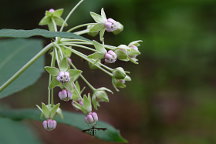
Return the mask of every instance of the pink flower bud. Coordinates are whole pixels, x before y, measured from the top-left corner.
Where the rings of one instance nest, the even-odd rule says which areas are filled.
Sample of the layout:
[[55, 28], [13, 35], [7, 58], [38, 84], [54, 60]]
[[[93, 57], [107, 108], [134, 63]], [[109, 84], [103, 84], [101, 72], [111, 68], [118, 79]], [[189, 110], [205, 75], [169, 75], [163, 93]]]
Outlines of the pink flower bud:
[[63, 91], [59, 91], [58, 95], [61, 100], [68, 101], [71, 99], [72, 99], [72, 93], [70, 91], [66, 90], [61, 90]]
[[68, 62], [72, 63], [72, 59], [70, 58], [68, 58]]
[[54, 9], [51, 9], [48, 11], [52, 13], [56, 11]]
[[110, 50], [105, 54], [104, 59], [105, 57], [105, 62], [108, 63], [113, 63], [117, 60], [117, 56], [116, 53], [111, 50]]
[[55, 129], [57, 125], [57, 122], [55, 120], [49, 119], [48, 120], [44, 120], [43, 123], [42, 123], [45, 130], [51, 131]]
[[58, 74], [58, 76], [56, 78], [58, 81], [63, 83], [68, 82], [70, 81], [70, 77], [69, 72], [60, 71]]
[[85, 119], [84, 117], [86, 123], [91, 124], [92, 124], [98, 121], [98, 117], [96, 112], [91, 112], [87, 115], [86, 115]]
[[106, 28], [107, 33], [108, 32], [112, 32], [116, 30], [117, 29], [116, 24], [117, 23], [114, 19], [110, 18], [108, 18], [106, 22], [104, 24]]

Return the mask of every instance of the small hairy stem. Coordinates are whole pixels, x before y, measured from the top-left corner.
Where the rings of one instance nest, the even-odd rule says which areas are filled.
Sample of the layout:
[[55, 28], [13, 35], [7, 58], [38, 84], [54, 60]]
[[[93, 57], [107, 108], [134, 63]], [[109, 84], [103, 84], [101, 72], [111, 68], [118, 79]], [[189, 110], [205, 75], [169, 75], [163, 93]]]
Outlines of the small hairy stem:
[[[87, 79], [85, 79], [85, 77], [81, 74], [80, 76], [83, 80], [92, 90], [93, 91], [96, 89], [89, 83]], [[73, 67], [73, 68], [77, 70], [76, 66], [71, 62], [68, 63]]]
[[67, 32], [71, 32], [79, 28], [91, 25], [96, 24], [94, 23], [86, 23], [88, 24], [84, 24], [76, 26], [68, 30]]
[[53, 45], [53, 43], [51, 43], [45, 47], [39, 52], [30, 60], [22, 67], [7, 81], [0, 87], [0, 92], [2, 91], [15, 80], [28, 68], [37, 60], [49, 50]]
[[[87, 58], [87, 56], [76, 50], [68, 47], [64, 47], [66, 48], [73, 52], [75, 54], [89, 62], [93, 64], [95, 63], [95, 62]], [[104, 72], [111, 76], [112, 76], [112, 73], [109, 72], [101, 67], [97, 65], [94, 65]]]
[[76, 41], [81, 42], [89, 42], [89, 41], [81, 39], [71, 39], [63, 38], [62, 37], [61, 42], [72, 42]]
[[58, 55], [57, 49], [55, 47], [54, 52], [58, 66], [60, 65], [60, 61]]
[[60, 32], [62, 32], [64, 28], [64, 26], [69, 18], [73, 13], [76, 9], [84, 0], [80, 0], [76, 5], [69, 13], [65, 19], [60, 29]]
[[101, 63], [99, 63], [100, 65], [108, 70], [113, 71], [113, 69]]
[[[53, 106], [54, 102], [53, 93], [53, 87], [51, 90], [49, 87], [53, 78], [52, 75], [49, 74], [49, 80], [48, 93], [48, 104], [52, 104]], [[51, 67], [54, 67], [55, 65], [55, 55], [53, 52], [51, 62]]]
[[[69, 46], [73, 46], [82, 48], [96, 52], [98, 51], [92, 48], [87, 47], [82, 45], [72, 44], [74, 43], [68, 43], [68, 44]], [[62, 45], [67, 45], [67, 43], [65, 44]]]
[[63, 57], [63, 52], [62, 51], [60, 46], [59, 48], [59, 45], [55, 43], [54, 44], [57, 48], [60, 54], [62, 60], [64, 56]]
[[58, 30], [57, 31], [57, 26], [53, 18], [52, 17], [52, 22], [54, 26], [54, 31], [57, 32]]
[[79, 35], [85, 34], [89, 32], [89, 30], [85, 29], [87, 30], [77, 31], [79, 32], [74, 32], [74, 34]]

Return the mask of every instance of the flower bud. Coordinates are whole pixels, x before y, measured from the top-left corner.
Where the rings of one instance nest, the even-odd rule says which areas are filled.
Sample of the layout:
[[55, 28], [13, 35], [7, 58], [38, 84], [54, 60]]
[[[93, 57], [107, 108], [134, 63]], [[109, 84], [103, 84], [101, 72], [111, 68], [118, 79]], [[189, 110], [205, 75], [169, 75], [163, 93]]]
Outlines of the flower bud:
[[51, 9], [48, 11], [52, 13], [56, 11], [54, 9]]
[[116, 53], [111, 50], [110, 50], [105, 54], [104, 59], [105, 57], [105, 62], [108, 63], [113, 63], [117, 60], [117, 56]]
[[116, 34], [120, 33], [123, 29], [123, 25], [111, 18], [108, 18], [104, 24], [105, 27], [107, 32], [114, 32], [112, 33]]
[[124, 79], [126, 76], [126, 74], [123, 68], [121, 67], [119, 67], [113, 70], [113, 77], [117, 79]]
[[86, 118], [84, 118], [86, 123], [91, 124], [92, 124], [98, 121], [98, 117], [96, 112], [90, 112], [89, 114], [84, 117]]
[[55, 129], [57, 125], [57, 122], [55, 120], [49, 119], [48, 120], [44, 120], [43, 123], [42, 123], [45, 130], [51, 131]]
[[103, 90], [100, 88], [96, 90], [95, 90], [92, 97], [92, 103], [95, 109], [97, 110], [100, 105], [99, 102], [109, 102], [109, 99], [107, 93], [106, 94], [105, 90]]
[[70, 91], [66, 90], [61, 90], [63, 91], [59, 91], [58, 95], [61, 100], [68, 101], [72, 99], [72, 93]]
[[127, 82], [123, 79], [115, 79], [115, 77], [112, 81], [113, 85], [117, 88], [125, 88], [126, 87], [125, 82]]
[[69, 82], [70, 81], [70, 77], [69, 72], [60, 71], [58, 74], [56, 79], [60, 82], [65, 83], [65, 82]]

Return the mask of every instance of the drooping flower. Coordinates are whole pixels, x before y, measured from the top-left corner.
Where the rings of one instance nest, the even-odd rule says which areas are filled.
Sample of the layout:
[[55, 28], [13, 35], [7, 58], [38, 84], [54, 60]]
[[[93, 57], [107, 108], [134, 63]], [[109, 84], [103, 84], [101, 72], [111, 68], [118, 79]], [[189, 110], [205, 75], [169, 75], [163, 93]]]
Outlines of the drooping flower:
[[72, 99], [72, 93], [68, 90], [64, 89], [64, 90], [59, 91], [58, 95], [60, 99], [64, 101], [68, 101]]
[[50, 131], [54, 130], [56, 128], [57, 124], [58, 123], [54, 120], [50, 119], [46, 120], [44, 120], [42, 124], [45, 130]]
[[117, 56], [116, 53], [111, 50], [110, 50], [105, 54], [104, 59], [105, 57], [105, 62], [108, 63], [113, 63], [117, 60]]
[[91, 112], [84, 117], [86, 118], [84, 118], [86, 123], [91, 124], [96, 123], [98, 120], [98, 116], [96, 112]]

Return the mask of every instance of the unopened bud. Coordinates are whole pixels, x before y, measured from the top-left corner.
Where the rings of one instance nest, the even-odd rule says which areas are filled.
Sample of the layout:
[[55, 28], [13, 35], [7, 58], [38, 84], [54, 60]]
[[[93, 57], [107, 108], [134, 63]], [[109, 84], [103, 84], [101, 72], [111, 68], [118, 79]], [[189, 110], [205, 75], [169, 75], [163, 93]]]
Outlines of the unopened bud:
[[85, 121], [86, 123], [91, 124], [92, 124], [98, 121], [98, 117], [96, 112], [90, 112], [87, 116], [86, 114]]
[[44, 120], [43, 123], [42, 123], [45, 130], [51, 131], [55, 129], [57, 125], [57, 122], [55, 120], [49, 119], [48, 120]]
[[105, 57], [105, 62], [108, 63], [113, 63], [117, 60], [117, 56], [116, 53], [111, 50], [110, 50], [105, 54], [104, 59]]
[[58, 95], [61, 100], [68, 101], [72, 99], [72, 93], [70, 91], [66, 90], [61, 90], [63, 91], [59, 91]]
[[52, 13], [56, 11], [54, 9], [51, 9], [48, 11]]

